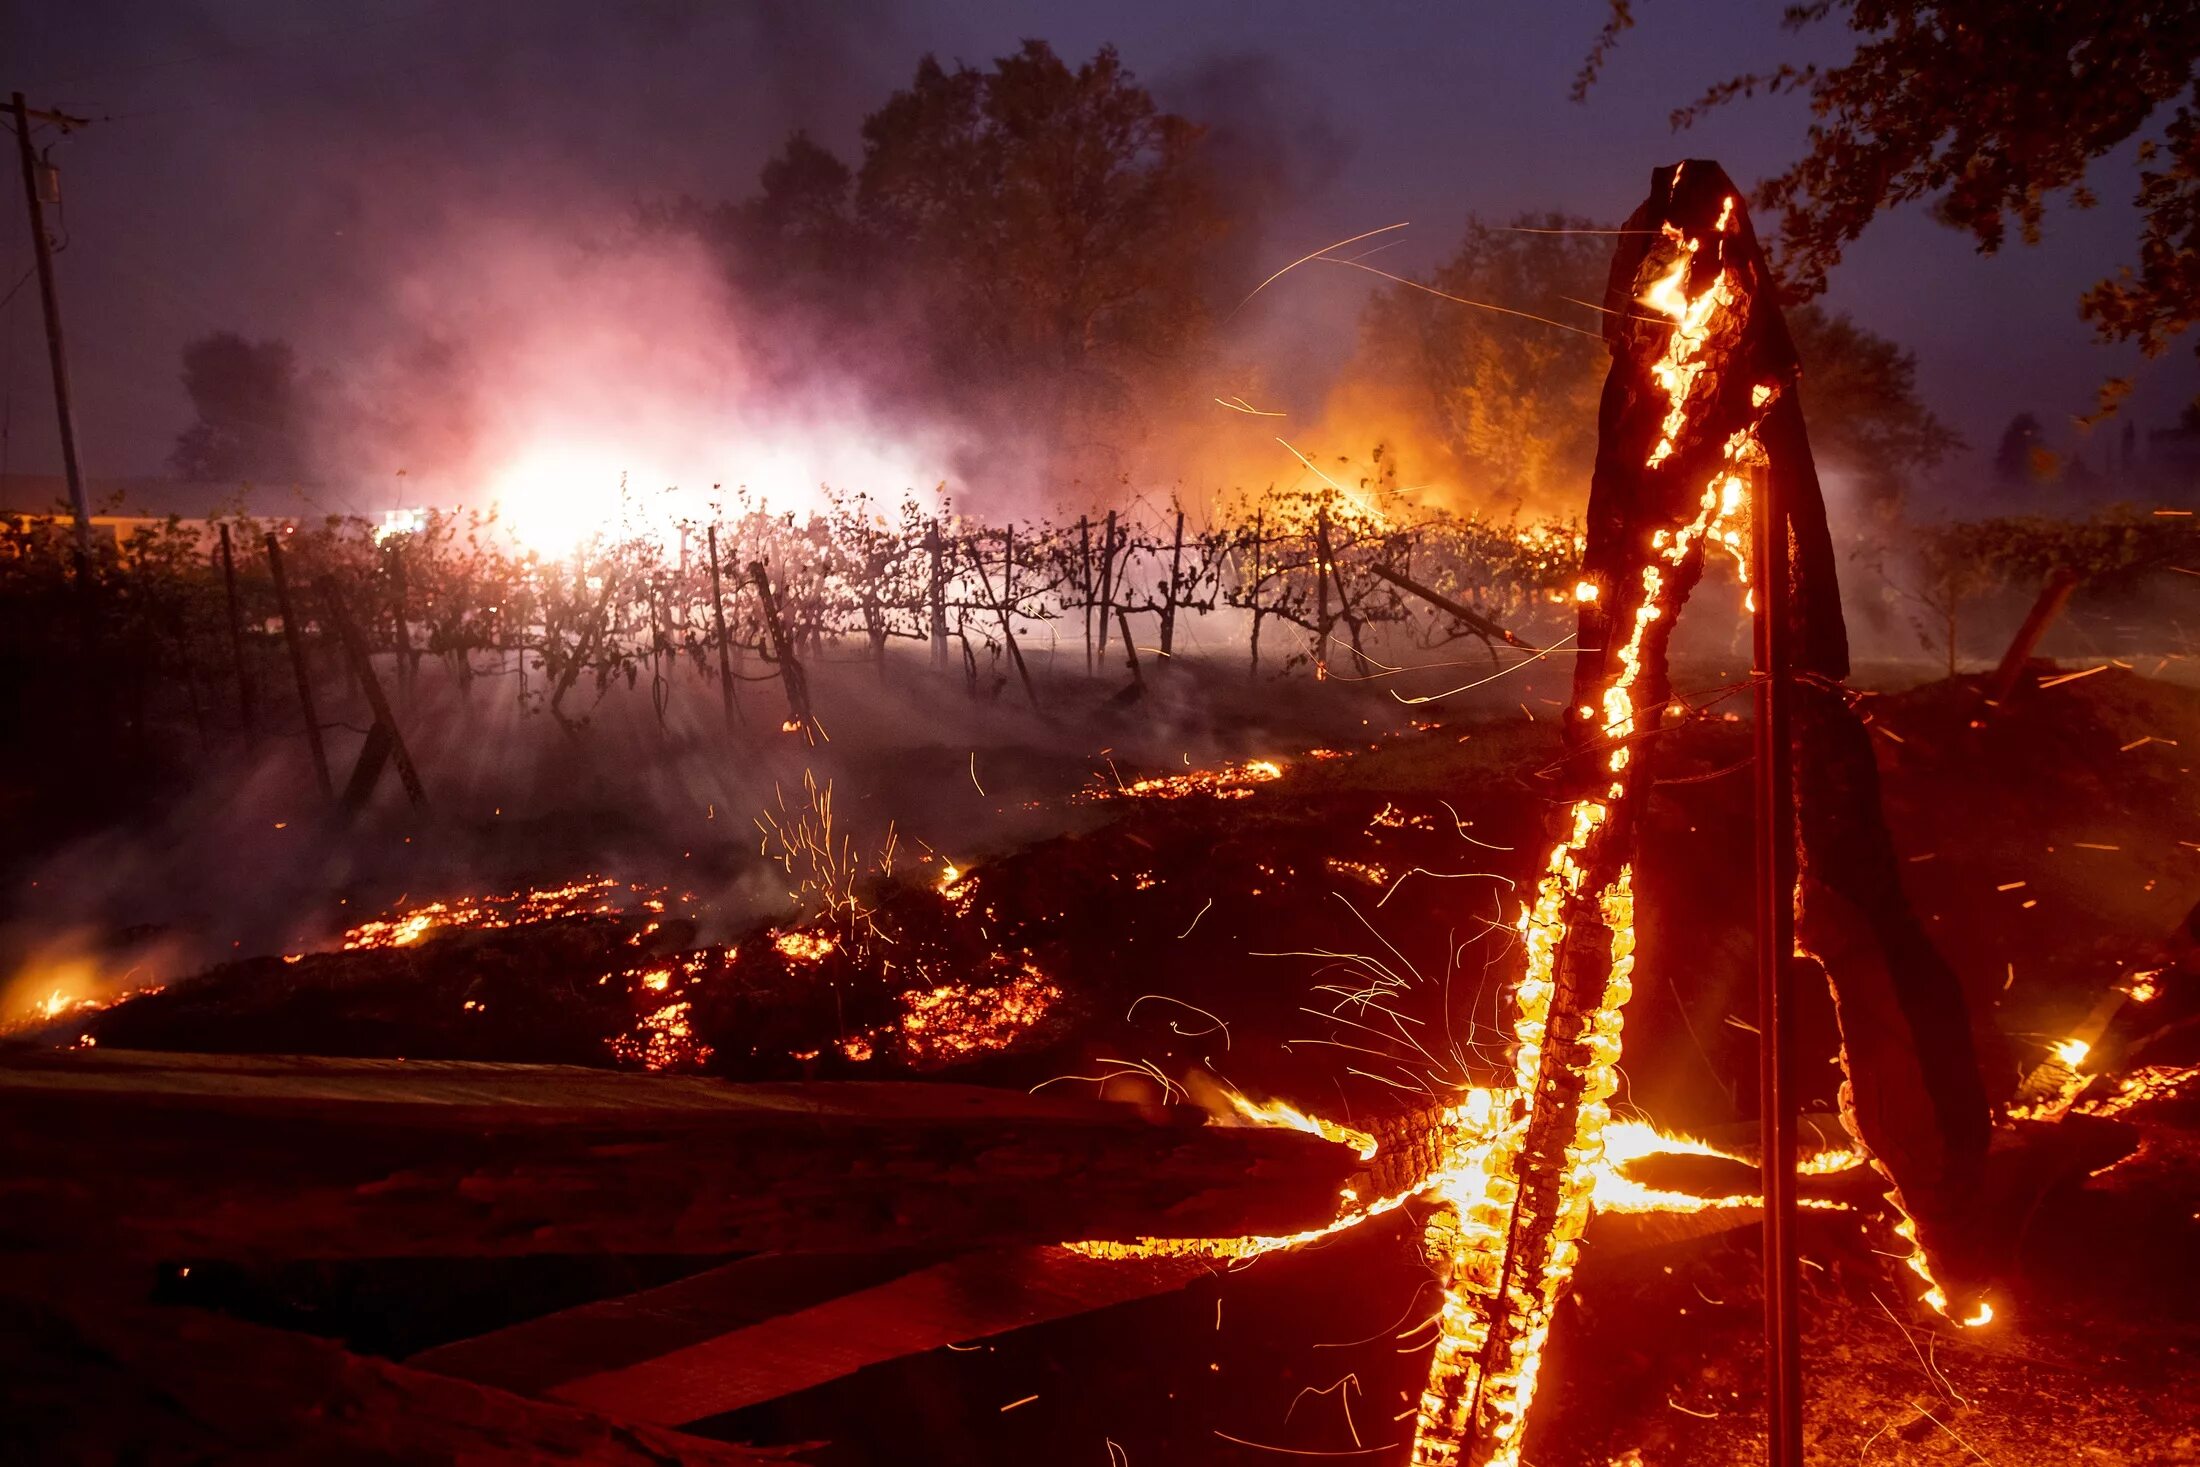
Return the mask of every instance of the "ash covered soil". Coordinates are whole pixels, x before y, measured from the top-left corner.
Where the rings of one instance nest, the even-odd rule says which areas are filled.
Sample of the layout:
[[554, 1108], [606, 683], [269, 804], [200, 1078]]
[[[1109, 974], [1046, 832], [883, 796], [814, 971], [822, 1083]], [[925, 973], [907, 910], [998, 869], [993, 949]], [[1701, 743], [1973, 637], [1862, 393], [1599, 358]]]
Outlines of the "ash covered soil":
[[[534, 873], [552, 898], [423, 922], [355, 930], [354, 943], [239, 959], [104, 1009], [65, 1014], [32, 1041], [169, 1049], [542, 1061], [703, 1071], [740, 1079], [934, 1076], [1021, 1088], [1049, 1084], [1131, 1100], [1223, 1084], [1341, 1119], [1396, 1109], [1500, 1066], [1517, 890], [1539, 871], [1555, 801], [1556, 724], [1521, 705], [1332, 737], [1327, 747], [1253, 750], [1205, 771], [1093, 761], [1082, 793], [1058, 770], [990, 785], [1002, 822], [990, 853], [904, 839], [898, 876], [856, 873], [843, 911], [732, 929], [677, 883], [577, 885], [572, 871]], [[1881, 1219], [1815, 1212], [1804, 1223], [1810, 1459], [1832, 1463], [2200, 1463], [2200, 1288], [2188, 1263], [2200, 1232], [2200, 1101], [2172, 1098], [2044, 1140], [2003, 1137], [2034, 1160], [2002, 1218], [1996, 1324], [1962, 1332], [1920, 1310]], [[1277, 1451], [1401, 1461], [1426, 1363], [1435, 1289], [1407, 1212], [1315, 1248], [1216, 1273], [1179, 1292], [874, 1369], [698, 1428], [734, 1440], [814, 1443], [818, 1463], [1277, 1462]], [[1991, 1092], [2001, 1097], [2118, 982], [2147, 967], [2200, 893], [2200, 692], [2113, 667], [2023, 695], [1975, 727], [1975, 683], [1961, 679], [1865, 699], [1910, 896], [1969, 990]], [[1595, 1230], [1548, 1354], [1526, 1457], [1539, 1467], [1746, 1462], [1761, 1451], [1756, 1233], [1617, 1221]], [[1748, 730], [1726, 702], [1664, 733], [1637, 883], [1641, 946], [1620, 1101], [1682, 1132], [1747, 1122], [1754, 1109], [1755, 1021], [1750, 972]], [[631, 1268], [474, 1267], [459, 1301], [445, 1275], [329, 1268], [220, 1280], [205, 1301], [398, 1355], [664, 1274], [662, 1260]], [[2190, 972], [2169, 972], [2149, 1063], [2200, 1063]], [[1831, 1004], [1806, 994], [1806, 1109], [1831, 1110], [1836, 1086]], [[1387, 977], [1400, 1019], [1375, 1019], [1348, 996]], [[981, 780], [943, 752], [902, 777]], [[876, 837], [848, 855], [788, 877], [875, 865]]]

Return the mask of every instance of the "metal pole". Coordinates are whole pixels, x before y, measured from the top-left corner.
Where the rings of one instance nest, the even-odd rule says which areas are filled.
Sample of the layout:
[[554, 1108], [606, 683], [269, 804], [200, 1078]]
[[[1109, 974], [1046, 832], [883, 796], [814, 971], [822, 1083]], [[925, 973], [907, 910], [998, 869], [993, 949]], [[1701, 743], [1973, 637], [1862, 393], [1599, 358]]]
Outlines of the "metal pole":
[[1786, 506], [1775, 497], [1776, 475], [1760, 474], [1753, 508], [1756, 674], [1755, 694], [1756, 948], [1760, 1034], [1761, 1177], [1765, 1201], [1763, 1245], [1768, 1404], [1768, 1462], [1771, 1467], [1804, 1467], [1796, 1242], [1796, 1188], [1791, 971], [1796, 863], [1789, 721], [1789, 541]]
[[74, 512], [78, 556], [89, 557], [91, 550], [90, 508], [80, 466], [50, 241], [44, 222], [42, 200], [38, 184], [39, 162], [30, 138], [31, 111], [22, 92], [12, 94], [12, 113], [17, 136], [46, 332], [65, 477]]

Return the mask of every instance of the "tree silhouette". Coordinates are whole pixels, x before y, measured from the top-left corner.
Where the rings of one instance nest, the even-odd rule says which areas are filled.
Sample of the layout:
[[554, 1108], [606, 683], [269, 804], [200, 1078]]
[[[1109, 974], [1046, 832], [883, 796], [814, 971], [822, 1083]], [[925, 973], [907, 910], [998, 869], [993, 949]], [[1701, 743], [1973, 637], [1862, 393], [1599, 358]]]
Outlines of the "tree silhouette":
[[1044, 383], [1064, 416], [1088, 416], [1124, 407], [1133, 381], [1184, 357], [1199, 341], [1210, 315], [1201, 291], [1227, 224], [1199, 154], [1201, 128], [1160, 108], [1107, 46], [1074, 70], [1041, 41], [1029, 41], [986, 71], [922, 60], [912, 83], [867, 118], [856, 193], [864, 223], [920, 285], [943, 367], [968, 384]]
[[[1460, 248], [1420, 285], [1398, 285], [1374, 298], [1364, 320], [1359, 369], [1380, 378], [1402, 378], [1465, 476], [1480, 490], [1514, 505], [1572, 502], [1582, 494], [1596, 450], [1597, 404], [1608, 359], [1594, 313], [1577, 303], [1601, 299], [1611, 243], [1585, 220], [1547, 214], [1521, 216], [1510, 226], [1492, 226], [1470, 217]], [[1540, 320], [1477, 309], [1460, 301], [1492, 304], [1548, 319]]]
[[[1458, 252], [1423, 282], [1397, 286], [1374, 299], [1366, 316], [1358, 369], [1405, 389], [1473, 488], [1498, 500], [1541, 507], [1573, 503], [1586, 483], [1596, 450], [1598, 401], [1609, 355], [1593, 331], [1599, 318], [1584, 302], [1601, 300], [1611, 242], [1586, 221], [1550, 214], [1525, 216], [1500, 228], [1471, 220]], [[1911, 475], [1939, 463], [1961, 441], [1918, 398], [1914, 354], [1846, 317], [1809, 305], [1789, 312], [1788, 323], [1804, 368], [1804, 402], [1824, 461], [1861, 477], [1866, 498], [1883, 509], [1901, 498]], [[1487, 311], [1462, 302], [1478, 302], [1545, 319]]]
[[182, 383], [194, 407], [195, 421], [180, 434], [169, 459], [173, 468], [185, 478], [212, 482], [296, 480], [306, 472], [304, 395], [291, 346], [281, 340], [251, 341], [226, 330], [191, 340], [183, 349]]
[[[1786, 7], [1786, 27], [1797, 33], [1836, 19], [1855, 36], [1854, 50], [1838, 64], [1786, 64], [1722, 81], [1672, 116], [1677, 129], [1738, 98], [1798, 93], [1808, 96], [1812, 118], [1805, 155], [1756, 189], [1758, 206], [1779, 215], [1780, 265], [1789, 284], [1804, 296], [1823, 290], [1828, 271], [1878, 214], [1905, 203], [1927, 201], [1938, 220], [1971, 235], [1985, 254], [2001, 248], [2012, 227], [2027, 244], [2038, 240], [2048, 201], [2059, 193], [2081, 209], [2094, 204], [2093, 168], [2164, 116], [2160, 138], [2141, 138], [2135, 203], [2141, 220], [2136, 266], [2119, 269], [2085, 294], [2081, 308], [2104, 340], [2134, 342], [2151, 357], [2200, 320], [2200, 10], [2186, 0], [2126, 0], [2113, 4], [2039, 4], [2026, 0], [1810, 0]], [[1633, 24], [1630, 0], [1609, 0], [1612, 12], [1575, 86], [1579, 98], [1619, 35]], [[2103, 387], [2104, 412], [2129, 390], [2118, 378]]]
[[823, 350], [877, 384], [968, 414], [1011, 412], [1020, 426], [1068, 442], [1113, 439], [1202, 347], [1212, 315], [1207, 296], [1231, 219], [1202, 152], [1203, 129], [1160, 108], [1109, 47], [1073, 68], [1043, 42], [1031, 41], [986, 69], [921, 60], [911, 81], [864, 120], [862, 157], [854, 168], [798, 131], [765, 166], [755, 196], [710, 207], [688, 200], [650, 211], [650, 223], [692, 230], [722, 251], [730, 278], [759, 312], [799, 312], [808, 367]]

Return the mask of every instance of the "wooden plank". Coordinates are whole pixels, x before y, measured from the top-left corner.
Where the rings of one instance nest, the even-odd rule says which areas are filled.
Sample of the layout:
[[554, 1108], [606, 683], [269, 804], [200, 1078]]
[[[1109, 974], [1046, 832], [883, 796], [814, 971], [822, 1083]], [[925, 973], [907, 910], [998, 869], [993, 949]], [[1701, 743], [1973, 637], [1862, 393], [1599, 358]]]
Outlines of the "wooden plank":
[[678, 1425], [775, 1399], [846, 1376], [867, 1366], [1179, 1288], [1215, 1265], [1188, 1259], [1098, 1260], [1056, 1246], [970, 1254], [642, 1361], [584, 1376], [551, 1390], [552, 1399], [633, 1419]]
[[1205, 1127], [1199, 1114], [963, 1086], [878, 1083], [748, 1085], [548, 1066], [130, 1053], [99, 1050], [18, 1052], [0, 1059], [0, 1248], [107, 1248], [132, 1257], [221, 1258], [508, 1255], [551, 1252], [712, 1253], [1048, 1243], [1064, 1239], [1291, 1232], [1326, 1221], [1358, 1161], [1345, 1149], [1292, 1131]]
[[634, 1365], [847, 1294], [888, 1282], [942, 1260], [939, 1254], [893, 1250], [870, 1253], [759, 1254], [628, 1295], [591, 1302], [433, 1348], [410, 1358], [409, 1364], [523, 1394], [542, 1395], [579, 1378]]
[[156, 1307], [121, 1288], [111, 1259], [15, 1259], [0, 1265], [0, 1434], [7, 1462], [183, 1464], [219, 1461], [271, 1463], [462, 1462], [471, 1467], [529, 1467], [551, 1461], [586, 1462], [595, 1467], [759, 1467], [788, 1460], [785, 1452], [709, 1441], [556, 1403], [535, 1401], [454, 1378], [353, 1354], [331, 1342], [241, 1322], [201, 1310]]

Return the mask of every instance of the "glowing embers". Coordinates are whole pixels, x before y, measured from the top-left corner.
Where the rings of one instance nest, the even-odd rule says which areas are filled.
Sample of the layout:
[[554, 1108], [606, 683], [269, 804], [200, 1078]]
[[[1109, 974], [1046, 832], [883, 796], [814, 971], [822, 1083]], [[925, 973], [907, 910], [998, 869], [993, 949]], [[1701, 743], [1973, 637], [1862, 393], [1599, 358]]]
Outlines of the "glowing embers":
[[2080, 1038], [2067, 1038], [2050, 1046], [2048, 1055], [2026, 1077], [2006, 1113], [2014, 1120], [2052, 1121], [2060, 1119], [2094, 1078], [2079, 1069], [2089, 1055], [2091, 1046]]
[[900, 996], [901, 1015], [890, 1036], [905, 1058], [916, 1064], [947, 1063], [1007, 1049], [1038, 1026], [1061, 997], [1061, 989], [1027, 962], [1013, 979], [990, 986], [941, 985], [906, 992]]
[[792, 963], [813, 964], [821, 963], [839, 949], [839, 941], [829, 933], [791, 929], [778, 933], [771, 944], [778, 953]]
[[711, 1059], [713, 1048], [695, 1038], [690, 1019], [692, 1003], [680, 1001], [667, 1004], [644, 1016], [631, 1033], [612, 1037], [608, 1045], [617, 1058], [657, 1071], [682, 1068], [700, 1068]]
[[2150, 1064], [2119, 1078], [2112, 1093], [2088, 1097], [2074, 1107], [2076, 1113], [2096, 1117], [2109, 1117], [2121, 1114], [2143, 1104], [2172, 1099], [2200, 1080], [2200, 1065], [2171, 1066]]
[[617, 1059], [655, 1071], [702, 1068], [709, 1063], [715, 1049], [698, 1038], [694, 1028], [691, 989], [713, 975], [723, 973], [735, 955], [732, 949], [711, 948], [692, 951], [621, 975], [645, 1009], [628, 1032], [610, 1037], [606, 1045]]
[[620, 914], [638, 909], [657, 915], [665, 909], [661, 889], [620, 883], [609, 877], [586, 877], [563, 886], [532, 889], [494, 896], [460, 897], [409, 907], [389, 916], [364, 922], [344, 932], [341, 946], [347, 951], [410, 946], [436, 930], [450, 928], [499, 929], [529, 925], [572, 917]]
[[1097, 783], [1081, 792], [1078, 799], [1099, 800], [1120, 798], [1173, 800], [1196, 796], [1216, 798], [1244, 798], [1252, 795], [1254, 786], [1279, 780], [1285, 771], [1281, 763], [1270, 759], [1254, 759], [1213, 769], [1144, 778], [1129, 782]]

